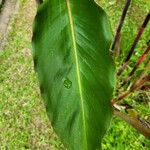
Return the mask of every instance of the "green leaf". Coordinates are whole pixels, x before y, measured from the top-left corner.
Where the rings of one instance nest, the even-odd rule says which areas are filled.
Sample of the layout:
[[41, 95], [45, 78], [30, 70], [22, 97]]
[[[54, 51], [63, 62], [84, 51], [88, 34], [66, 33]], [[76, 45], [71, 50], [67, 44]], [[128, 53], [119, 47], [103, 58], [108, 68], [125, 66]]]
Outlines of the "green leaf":
[[92, 150], [101, 149], [101, 141], [109, 126], [112, 114], [111, 100], [115, 82], [114, 73], [114, 64], [109, 54], [109, 50], [112, 36], [108, 20], [104, 11], [91, 0], [46, 0], [39, 7], [35, 20], [33, 38], [33, 54], [36, 72], [38, 73], [40, 84], [41, 93], [45, 103], [48, 115], [51, 121], [53, 127], [63, 143], [69, 150]]

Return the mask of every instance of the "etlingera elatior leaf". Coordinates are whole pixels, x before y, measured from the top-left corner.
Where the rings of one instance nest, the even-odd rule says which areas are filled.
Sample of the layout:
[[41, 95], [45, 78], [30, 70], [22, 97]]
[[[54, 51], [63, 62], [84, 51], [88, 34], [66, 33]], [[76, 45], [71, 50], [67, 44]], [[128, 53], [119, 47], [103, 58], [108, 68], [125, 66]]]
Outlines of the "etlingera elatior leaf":
[[95, 4], [94, 0], [45, 0], [39, 7], [35, 18], [33, 38], [33, 53], [35, 68], [39, 79], [42, 96], [52, 125], [55, 131], [65, 146], [70, 150], [92, 150], [101, 149], [101, 141], [109, 126], [112, 114], [111, 101], [113, 91], [115, 84], [115, 80], [114, 75], [115, 69], [113, 61], [109, 53], [110, 43], [111, 45], [112, 36], [108, 19], [104, 11], [99, 6]]

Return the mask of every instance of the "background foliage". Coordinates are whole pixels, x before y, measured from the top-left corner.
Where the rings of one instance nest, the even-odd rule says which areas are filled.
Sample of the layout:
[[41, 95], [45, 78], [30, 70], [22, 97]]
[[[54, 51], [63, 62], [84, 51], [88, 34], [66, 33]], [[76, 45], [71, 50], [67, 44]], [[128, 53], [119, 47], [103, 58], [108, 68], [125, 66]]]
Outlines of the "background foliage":
[[[38, 83], [34, 73], [31, 53], [31, 49], [32, 23], [36, 10], [36, 6], [34, 0], [21, 0], [19, 12], [16, 16], [10, 27], [10, 31], [7, 44], [3, 52], [0, 53], [0, 116], [0, 149], [7, 149], [11, 150], [18, 149], [24, 150], [25, 149], [55, 150], [60, 149], [58, 150], [64, 149], [61, 143], [55, 134], [54, 134], [45, 112], [45, 109], [41, 100], [38, 87]], [[103, 142], [103, 150], [148, 150], [150, 143], [145, 137], [139, 134], [131, 127], [124, 122], [117, 118], [113, 118], [111, 127]], [[150, 2], [147, 0], [133, 0], [132, 6], [129, 11], [127, 19], [124, 26], [122, 35], [123, 37], [121, 48], [122, 48], [122, 54], [118, 61], [121, 62], [129, 48], [135, 36], [137, 29], [141, 24], [146, 13], [150, 7]], [[118, 0], [117, 4], [112, 0], [100, 0], [102, 5], [108, 13], [112, 25], [112, 29], [114, 32], [124, 4], [125, 0]], [[142, 93], [143, 97], [142, 100], [138, 91], [126, 100], [131, 104], [144, 116], [148, 116], [150, 113], [149, 93]], [[130, 66], [132, 66], [141, 52], [141, 50], [147, 41], [150, 33], [150, 25], [146, 30], [142, 39], [138, 45], [137, 50], [131, 62]], [[127, 70], [122, 77], [122, 78], [127, 74], [129, 70]], [[145, 101], [146, 97], [148, 101]]]

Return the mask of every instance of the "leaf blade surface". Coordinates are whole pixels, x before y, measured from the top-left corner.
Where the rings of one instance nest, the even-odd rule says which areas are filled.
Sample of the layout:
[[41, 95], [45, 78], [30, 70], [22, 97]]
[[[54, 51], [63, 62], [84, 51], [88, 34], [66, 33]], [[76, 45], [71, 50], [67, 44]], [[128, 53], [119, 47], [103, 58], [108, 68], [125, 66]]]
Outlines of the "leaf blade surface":
[[109, 49], [112, 36], [111, 33], [107, 17], [103, 10], [99, 7], [91, 0], [87, 1], [88, 0], [46, 0], [39, 8], [35, 21], [33, 40], [33, 53], [36, 71], [37, 71], [40, 82], [41, 92], [46, 106], [49, 117], [55, 130], [65, 145], [72, 150], [85, 150], [100, 149], [102, 137], [106, 131], [110, 121], [112, 111], [110, 102], [114, 86], [114, 66], [111, 58], [109, 55]]

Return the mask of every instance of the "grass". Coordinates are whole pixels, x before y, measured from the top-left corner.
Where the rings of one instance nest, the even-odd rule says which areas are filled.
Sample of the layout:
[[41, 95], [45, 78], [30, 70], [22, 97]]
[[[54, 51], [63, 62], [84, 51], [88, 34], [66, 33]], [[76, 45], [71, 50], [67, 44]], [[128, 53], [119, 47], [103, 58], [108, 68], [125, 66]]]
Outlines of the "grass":
[[[34, 0], [23, 0], [19, 2], [21, 3], [19, 12], [16, 16], [10, 27], [10, 31], [7, 44], [4, 49], [4, 51], [0, 53], [0, 122], [0, 150], [22, 150], [26, 149], [31, 150], [59, 150], [64, 149], [61, 143], [57, 137], [54, 133], [46, 114], [45, 109], [43, 103], [41, 99], [37, 80], [33, 68], [33, 63], [31, 53], [31, 46], [32, 26], [33, 20], [36, 10]], [[103, 144], [103, 150], [148, 150], [150, 144], [148, 140], [143, 136], [139, 134], [131, 127], [124, 122], [117, 118], [113, 118], [112, 123], [110, 129], [104, 139]], [[138, 27], [143, 19], [143, 15], [147, 10], [149, 6], [147, 1], [135, 0], [137, 1], [133, 1], [133, 5], [131, 9], [123, 30], [123, 36], [122, 47], [123, 51], [120, 60], [121, 61], [130, 46], [129, 43], [132, 43], [134, 37]], [[116, 5], [112, 5], [103, 1], [101, 3], [107, 12], [110, 18], [113, 30], [116, 27], [118, 19], [120, 15], [123, 4], [123, 0]], [[139, 109], [139, 111], [145, 115], [149, 114], [148, 106], [143, 103], [139, 105], [132, 99], [139, 95], [135, 94], [131, 97], [126, 100], [133, 104]], [[138, 46], [136, 55], [140, 55], [142, 45], [144, 45], [149, 36], [150, 30], [150, 26], [146, 31], [143, 37]], [[131, 62], [134, 62], [136, 58], [134, 56]], [[125, 75], [128, 73], [128, 69], [125, 73]]]

